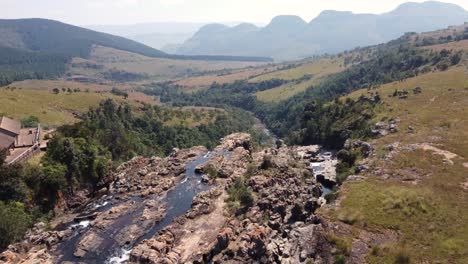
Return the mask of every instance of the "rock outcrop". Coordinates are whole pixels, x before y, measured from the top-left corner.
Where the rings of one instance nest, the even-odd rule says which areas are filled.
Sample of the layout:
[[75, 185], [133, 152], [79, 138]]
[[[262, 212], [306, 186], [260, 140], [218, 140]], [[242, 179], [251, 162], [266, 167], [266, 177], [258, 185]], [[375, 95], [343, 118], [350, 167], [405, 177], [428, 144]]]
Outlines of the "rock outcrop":
[[[3, 263], [14, 263], [31, 258], [41, 259], [40, 263], [72, 262], [106, 262], [104, 256], [110, 252], [131, 247], [128, 263], [303, 263], [311, 261], [322, 263], [332, 262], [329, 244], [323, 235], [326, 225], [314, 212], [322, 205], [322, 188], [311, 172], [310, 162], [321, 160], [318, 146], [271, 148], [254, 152], [250, 135], [242, 133], [226, 136], [214, 151], [208, 154], [204, 147], [196, 147], [185, 150], [176, 150], [167, 158], [149, 158], [137, 157], [119, 166], [111, 177], [109, 188], [102, 198], [81, 208], [80, 214], [70, 215], [69, 219], [74, 219], [81, 222], [66, 226], [64, 231], [46, 231], [40, 226], [36, 233], [28, 235], [27, 248], [21, 249], [12, 247], [0, 256]], [[185, 182], [188, 167], [199, 173], [198, 180], [190, 183], [191, 188], [200, 188], [202, 173], [215, 172], [206, 180], [212, 186], [192, 195], [190, 209], [184, 213], [176, 215], [170, 213], [176, 203], [170, 205], [166, 198], [171, 190], [175, 190]], [[190, 162], [204, 156], [203, 164]], [[238, 184], [242, 184], [242, 195], [237, 196]], [[152, 230], [159, 223], [163, 223], [162, 227]], [[170, 224], [164, 221], [170, 215]]]

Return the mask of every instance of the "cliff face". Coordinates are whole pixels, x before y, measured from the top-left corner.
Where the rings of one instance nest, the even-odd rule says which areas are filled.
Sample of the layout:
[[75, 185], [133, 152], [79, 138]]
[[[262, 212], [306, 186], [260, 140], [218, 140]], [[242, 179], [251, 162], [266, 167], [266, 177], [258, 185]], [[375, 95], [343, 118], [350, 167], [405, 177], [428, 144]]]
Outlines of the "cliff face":
[[168, 158], [135, 158], [119, 167], [112, 176], [113, 180], [108, 189], [102, 190], [103, 196], [89, 201], [75, 212], [70, 212], [55, 220], [53, 231], [46, 231], [43, 224], [36, 225], [23, 242], [11, 246], [1, 256], [2, 263], [27, 263], [32, 260], [41, 263], [69, 262], [102, 263], [161, 263], [214, 262], [251, 263], [256, 262], [267, 263], [280, 262], [301, 263], [310, 260], [331, 261], [330, 246], [324, 235], [325, 223], [314, 213], [323, 203], [322, 188], [308, 168], [312, 159], [316, 161], [318, 146], [273, 148], [254, 152], [249, 134], [234, 134], [222, 139], [221, 144], [211, 152], [200, 146], [185, 150], [176, 150]]
[[191, 55], [199, 54], [248, 56], [263, 56], [270, 57], [280, 60], [290, 60], [328, 53], [335, 53], [360, 47], [383, 43], [399, 37], [408, 32], [425, 32], [462, 24], [468, 19], [468, 12], [461, 7], [453, 4], [431, 1], [421, 3], [407, 3], [390, 12], [381, 14], [355, 14], [351, 12], [328, 10], [324, 11], [318, 16], [308, 23], [296, 16], [280, 16], [273, 18], [269, 24], [262, 28], [251, 27], [247, 30], [242, 30], [217, 24], [204, 26], [192, 37], [178, 47], [177, 53]]

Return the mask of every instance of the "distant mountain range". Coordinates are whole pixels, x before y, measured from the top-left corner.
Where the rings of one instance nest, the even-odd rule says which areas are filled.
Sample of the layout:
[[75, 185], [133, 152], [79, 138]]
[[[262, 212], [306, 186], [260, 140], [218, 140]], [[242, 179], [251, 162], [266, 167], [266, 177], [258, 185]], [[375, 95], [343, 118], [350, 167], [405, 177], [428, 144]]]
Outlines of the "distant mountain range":
[[87, 58], [93, 45], [98, 45], [139, 54], [151, 57], [177, 59], [223, 60], [256, 61], [269, 61], [269, 58], [250, 58], [238, 56], [231, 56], [175, 55], [169, 54], [132, 40], [126, 38], [99, 32], [51, 20], [43, 19], [11, 19], [13, 20], [0, 19], [0, 49], [15, 49], [22, 51], [41, 53], [46, 53], [65, 54], [69, 56]]
[[102, 46], [156, 58], [164, 58], [180, 60], [211, 60], [234, 61], [256, 61], [269, 62], [270, 58], [235, 56], [176, 55], [169, 54], [132, 40], [71, 25], [47, 19], [16, 19], [10, 20], [0, 19], [0, 86], [21, 80], [30, 79], [43, 79], [54, 78], [65, 73], [67, 63], [74, 57], [88, 58], [94, 45]]
[[393, 11], [379, 15], [373, 14], [355, 14], [351, 12], [331, 11], [324, 11], [317, 17], [308, 23], [296, 16], [276, 16], [266, 27], [258, 27], [252, 24], [245, 23], [232, 27], [220, 24], [210, 24], [203, 27], [191, 38], [177, 48], [175, 53], [188, 55], [195, 54], [249, 56], [260, 56], [273, 57], [277, 59], [295, 59], [318, 54], [339, 52], [361, 46], [366, 46], [386, 42], [396, 38], [407, 32], [421, 32], [439, 29], [452, 25], [462, 24], [468, 21], [468, 12], [457, 5], [432, 1], [421, 3], [406, 3], [401, 5]]
[[129, 25], [93, 25], [83, 26], [86, 28], [97, 31], [124, 37], [137, 41], [154, 48], [161, 49], [168, 45], [183, 43], [185, 41], [195, 34], [205, 23], [175, 22], [154, 22], [152, 23], [144, 23]]
[[[173, 53], [178, 46], [190, 38], [202, 27], [208, 23], [177, 22], [151, 22], [149, 23], [142, 23], [127, 25], [88, 25], [83, 27], [93, 30], [119, 36], [127, 38], [144, 44], [156, 49], [162, 50], [168, 53]], [[241, 22], [224, 22], [222, 23], [228, 26], [233, 26], [238, 24]]]
[[98, 32], [63, 23], [56, 21], [44, 19], [15, 19], [13, 20], [0, 20], [0, 30], [1, 34], [0, 43], [0, 47], [7, 47], [36, 52], [62, 53], [78, 57], [86, 57], [89, 55], [92, 45], [99, 45], [127, 51], [153, 57], [163, 57], [168, 55], [163, 52], [134, 41], [125, 38]]

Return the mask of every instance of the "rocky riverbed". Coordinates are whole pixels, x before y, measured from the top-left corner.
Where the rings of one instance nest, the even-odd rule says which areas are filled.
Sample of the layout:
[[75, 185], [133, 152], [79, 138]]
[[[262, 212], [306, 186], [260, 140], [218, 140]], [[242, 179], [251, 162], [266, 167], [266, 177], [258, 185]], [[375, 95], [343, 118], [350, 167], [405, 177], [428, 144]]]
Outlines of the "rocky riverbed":
[[[37, 224], [28, 234], [24, 241], [10, 246], [0, 257], [0, 263], [307, 263], [325, 263], [334, 262], [331, 253], [333, 247], [325, 237], [327, 225], [314, 211], [326, 202], [322, 197], [323, 188], [317, 181], [311, 163], [320, 159], [319, 146], [270, 148], [254, 151], [249, 134], [236, 133], [222, 139], [220, 145], [209, 153], [203, 146], [184, 150], [176, 150], [167, 158], [135, 158], [119, 167], [113, 174], [109, 188], [102, 190], [103, 195], [100, 199], [91, 201], [78, 212], [64, 214], [51, 232], [42, 224]], [[253, 202], [248, 206], [233, 206], [228, 201], [229, 191], [238, 178], [244, 181], [253, 194]], [[209, 169], [216, 172], [216, 177], [203, 177], [207, 183], [202, 183], [202, 176]]]

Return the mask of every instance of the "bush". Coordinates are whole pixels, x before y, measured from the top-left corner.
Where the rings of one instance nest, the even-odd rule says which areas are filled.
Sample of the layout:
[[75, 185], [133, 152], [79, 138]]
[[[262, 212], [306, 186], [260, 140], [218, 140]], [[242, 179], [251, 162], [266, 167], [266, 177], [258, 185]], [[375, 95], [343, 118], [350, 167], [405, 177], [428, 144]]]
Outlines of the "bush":
[[28, 190], [26, 185], [23, 180], [23, 177], [21, 167], [17, 165], [7, 166], [3, 164], [3, 159], [0, 158], [1, 162], [0, 163], [0, 201], [6, 201], [4, 202], [15, 201], [25, 201], [27, 198]]
[[32, 128], [37, 127], [38, 123], [39, 123], [39, 119], [37, 117], [33, 116], [29, 116], [22, 119], [21, 122], [22, 127], [27, 128]]
[[272, 156], [270, 155], [265, 155], [263, 158], [263, 160], [261, 166], [260, 166], [262, 170], [266, 170], [272, 168], [273, 166]]
[[210, 164], [205, 167], [205, 172], [209, 177], [211, 179], [216, 179], [218, 176], [218, 172], [214, 165], [212, 164]]
[[22, 239], [25, 233], [32, 223], [31, 217], [25, 212], [23, 204], [18, 202], [14, 202], [7, 204], [0, 201], [0, 250], [5, 249], [8, 245], [21, 239]]
[[396, 255], [394, 263], [397, 264], [411, 264], [410, 257], [407, 252], [403, 250], [399, 250]]
[[342, 161], [347, 163], [348, 164], [354, 164], [356, 160], [357, 157], [356, 157], [355, 153], [349, 151], [344, 149], [341, 149], [337, 154], [337, 158]]
[[254, 175], [257, 169], [257, 165], [256, 167], [255, 163], [250, 163], [247, 165], [247, 169], [244, 175], [247, 179], [251, 179], [249, 178]]
[[336, 167], [336, 171], [337, 175], [336, 179], [338, 184], [342, 184], [347, 178], [351, 173], [352, 175], [352, 169], [350, 165], [346, 162], [339, 162]]
[[111, 93], [115, 94], [115, 95], [124, 97], [125, 99], [128, 98], [128, 93], [124, 91], [114, 87], [111, 89]]
[[340, 254], [336, 256], [335, 255], [335, 259], [334, 264], [344, 264], [346, 263], [346, 259], [344, 255]]
[[331, 203], [337, 199], [338, 197], [338, 192], [334, 191], [332, 192], [331, 192], [325, 195], [324, 197], [327, 202], [327, 203]]
[[228, 197], [227, 201], [232, 203], [235, 202], [240, 202], [240, 205], [244, 207], [250, 207], [253, 205], [254, 199], [253, 194], [252, 196], [252, 191], [248, 188], [243, 179], [239, 178], [236, 178], [234, 182], [230, 188], [228, 189], [228, 193], [229, 197]]

